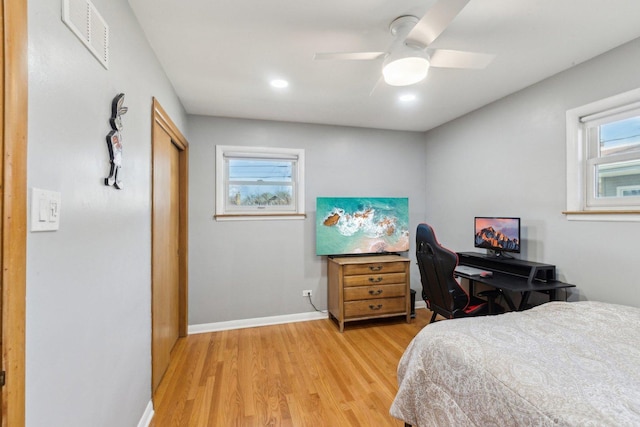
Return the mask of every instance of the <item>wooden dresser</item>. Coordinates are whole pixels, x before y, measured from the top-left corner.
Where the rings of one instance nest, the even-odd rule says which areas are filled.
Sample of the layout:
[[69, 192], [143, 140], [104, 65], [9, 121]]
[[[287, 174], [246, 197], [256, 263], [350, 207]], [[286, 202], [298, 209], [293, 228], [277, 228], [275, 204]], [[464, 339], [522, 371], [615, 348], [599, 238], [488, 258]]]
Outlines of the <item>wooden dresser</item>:
[[410, 259], [396, 255], [380, 255], [378, 256], [361, 256], [328, 258], [328, 310], [330, 316], [337, 320], [341, 332], [343, 332], [345, 322], [396, 316], [406, 316], [406, 321], [410, 322], [410, 279], [409, 275]]

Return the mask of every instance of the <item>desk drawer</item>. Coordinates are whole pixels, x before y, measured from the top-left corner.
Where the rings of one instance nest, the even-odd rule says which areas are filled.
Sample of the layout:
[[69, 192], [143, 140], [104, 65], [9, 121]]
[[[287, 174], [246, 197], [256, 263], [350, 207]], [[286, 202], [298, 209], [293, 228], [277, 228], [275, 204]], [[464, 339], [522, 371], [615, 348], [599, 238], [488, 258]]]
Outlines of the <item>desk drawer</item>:
[[379, 263], [356, 264], [344, 265], [344, 276], [357, 275], [378, 274], [382, 274], [396, 272], [404, 272], [405, 270], [406, 262], [381, 262]]
[[390, 313], [406, 313], [405, 297], [400, 297], [398, 298], [388, 298], [353, 301], [345, 302], [344, 305], [345, 318], [364, 317], [373, 317]]
[[406, 275], [403, 271], [402, 273], [376, 274], [349, 276], [345, 276], [343, 280], [344, 282], [344, 287], [359, 286], [381, 285], [388, 284], [393, 284], [406, 283]]
[[373, 298], [379, 298], [402, 297], [406, 296], [406, 284], [394, 284], [392, 285], [366, 286], [361, 286], [346, 288], [344, 290], [344, 300], [347, 301], [361, 300]]

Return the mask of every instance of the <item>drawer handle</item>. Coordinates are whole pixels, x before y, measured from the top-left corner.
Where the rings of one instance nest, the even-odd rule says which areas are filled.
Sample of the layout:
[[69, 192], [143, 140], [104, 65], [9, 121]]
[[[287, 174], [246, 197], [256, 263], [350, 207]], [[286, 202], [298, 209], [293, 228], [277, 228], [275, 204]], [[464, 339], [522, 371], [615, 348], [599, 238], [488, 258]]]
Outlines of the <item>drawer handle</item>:
[[381, 289], [375, 290], [375, 292], [373, 289], [369, 290], [369, 294], [372, 295], [379, 295], [384, 291]]
[[382, 281], [383, 280], [382, 276], [377, 276], [379, 277], [369, 277], [369, 282], [374, 283], [378, 283]]
[[378, 265], [376, 266], [369, 266], [369, 269], [372, 271], [381, 271], [383, 267], [384, 266]]
[[369, 305], [369, 308], [372, 310], [380, 310], [382, 308], [382, 304], [374, 305], [370, 304], [372, 305]]

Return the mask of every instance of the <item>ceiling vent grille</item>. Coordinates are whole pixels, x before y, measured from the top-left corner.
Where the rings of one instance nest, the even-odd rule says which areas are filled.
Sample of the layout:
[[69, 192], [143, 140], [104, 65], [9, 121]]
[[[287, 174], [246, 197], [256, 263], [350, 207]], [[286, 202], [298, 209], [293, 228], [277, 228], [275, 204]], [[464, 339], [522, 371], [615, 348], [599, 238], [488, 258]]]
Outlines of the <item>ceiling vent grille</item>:
[[108, 69], [109, 59], [109, 28], [105, 21], [90, 0], [63, 0], [62, 20], [83, 43], [105, 68]]

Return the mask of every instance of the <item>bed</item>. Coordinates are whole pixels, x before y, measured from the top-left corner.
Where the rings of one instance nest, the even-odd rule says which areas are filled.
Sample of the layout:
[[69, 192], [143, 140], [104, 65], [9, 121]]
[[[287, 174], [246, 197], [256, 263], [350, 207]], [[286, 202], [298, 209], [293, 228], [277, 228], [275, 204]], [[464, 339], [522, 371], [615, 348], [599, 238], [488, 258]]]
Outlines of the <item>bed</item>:
[[526, 311], [490, 316], [439, 321], [424, 328], [412, 341], [401, 358], [398, 368], [399, 389], [390, 410], [391, 415], [413, 426], [614, 426], [640, 426], [640, 308], [594, 302], [550, 302]]

